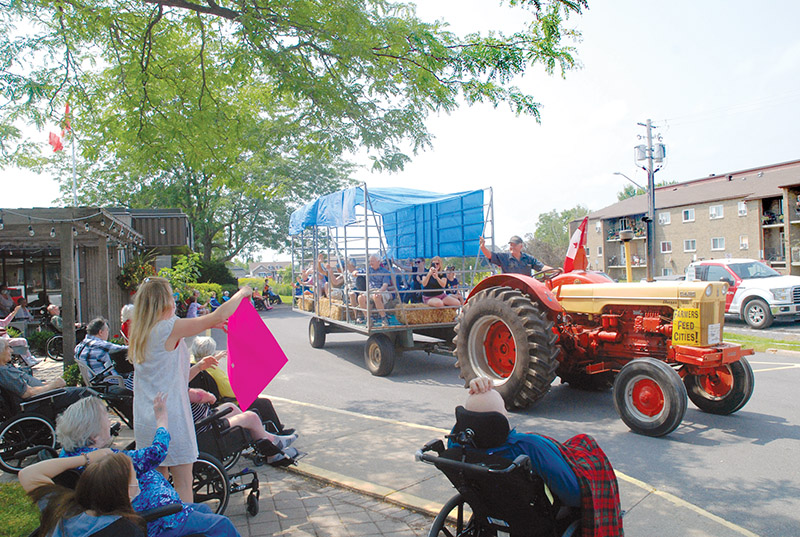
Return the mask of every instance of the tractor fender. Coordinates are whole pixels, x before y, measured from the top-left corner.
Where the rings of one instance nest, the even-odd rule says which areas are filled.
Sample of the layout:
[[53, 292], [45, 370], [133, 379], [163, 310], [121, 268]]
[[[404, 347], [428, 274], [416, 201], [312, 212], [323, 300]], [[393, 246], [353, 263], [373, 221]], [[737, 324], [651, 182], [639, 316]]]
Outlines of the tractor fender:
[[494, 287], [510, 287], [516, 289], [529, 296], [554, 313], [561, 313], [563, 309], [556, 297], [548, 288], [545, 284], [529, 276], [519, 274], [507, 273], [487, 277], [481, 281], [473, 288], [468, 297], [467, 301], [474, 295], [483, 290]]

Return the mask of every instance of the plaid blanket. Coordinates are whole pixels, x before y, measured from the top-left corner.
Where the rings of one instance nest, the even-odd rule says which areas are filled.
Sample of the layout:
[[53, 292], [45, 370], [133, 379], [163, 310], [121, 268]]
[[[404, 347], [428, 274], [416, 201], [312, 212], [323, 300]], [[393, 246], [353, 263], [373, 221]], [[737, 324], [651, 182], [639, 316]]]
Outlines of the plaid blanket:
[[582, 433], [561, 443], [552, 439], [576, 474], [581, 488], [582, 510], [582, 537], [610, 537], [623, 536], [623, 530], [617, 480], [613, 469], [608, 458], [593, 438]]

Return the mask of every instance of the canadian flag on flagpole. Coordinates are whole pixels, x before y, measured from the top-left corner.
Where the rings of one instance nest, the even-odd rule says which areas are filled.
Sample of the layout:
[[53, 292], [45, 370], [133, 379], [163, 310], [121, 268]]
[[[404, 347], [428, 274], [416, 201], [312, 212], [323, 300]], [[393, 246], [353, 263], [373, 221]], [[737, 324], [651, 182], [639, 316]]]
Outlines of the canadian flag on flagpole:
[[563, 269], [565, 273], [575, 270], [585, 270], [587, 266], [587, 259], [585, 251], [586, 237], [586, 229], [589, 217], [585, 217], [571, 237], [566, 255]]
[[49, 132], [49, 138], [48, 143], [53, 147], [53, 151], [56, 152], [63, 150], [62, 138], [65, 136], [65, 133], [71, 130], [71, 126], [70, 119], [69, 115], [70, 111], [69, 103], [67, 103], [65, 109], [65, 117], [63, 123], [63, 127], [60, 136], [53, 132]]

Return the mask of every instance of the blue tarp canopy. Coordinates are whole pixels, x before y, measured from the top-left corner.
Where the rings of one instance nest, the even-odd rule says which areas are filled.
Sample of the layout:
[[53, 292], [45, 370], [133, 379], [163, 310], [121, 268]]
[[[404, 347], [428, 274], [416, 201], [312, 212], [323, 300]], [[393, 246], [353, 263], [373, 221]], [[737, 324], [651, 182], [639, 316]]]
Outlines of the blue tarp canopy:
[[[484, 190], [478, 190], [448, 194], [444, 194], [403, 188], [368, 188], [367, 210], [380, 214], [383, 220], [383, 233], [389, 249], [388, 256], [400, 259], [439, 255], [445, 257], [458, 257], [475, 256], [479, 252], [478, 239], [484, 231]], [[303, 229], [314, 227], [342, 227], [356, 222], [356, 206], [364, 206], [364, 188], [354, 187], [324, 196], [299, 208], [291, 215], [289, 231], [291, 235], [300, 234]]]

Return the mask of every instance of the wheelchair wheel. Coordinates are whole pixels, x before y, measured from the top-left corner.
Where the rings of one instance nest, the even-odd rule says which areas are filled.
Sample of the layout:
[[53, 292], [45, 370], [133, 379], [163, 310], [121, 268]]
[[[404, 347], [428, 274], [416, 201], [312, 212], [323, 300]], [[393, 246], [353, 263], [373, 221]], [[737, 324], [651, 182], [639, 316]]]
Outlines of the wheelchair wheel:
[[56, 437], [53, 425], [44, 415], [30, 413], [20, 415], [5, 422], [0, 430], [0, 467], [5, 472], [16, 474], [23, 468], [39, 461], [39, 452], [44, 449], [54, 449], [56, 444]]
[[242, 451], [240, 450], [223, 457], [222, 462], [223, 466], [226, 471], [230, 471], [233, 467], [238, 461], [241, 456]]
[[465, 505], [468, 510], [470, 506], [466, 503], [461, 494], [457, 494], [448, 501], [437, 515], [433, 522], [429, 533], [429, 537], [460, 537], [464, 536], [473, 537], [478, 537], [480, 534], [479, 528], [475, 525], [470, 512], [468, 520], [464, 521], [465, 511]]
[[47, 341], [46, 346], [46, 353], [48, 357], [56, 361], [63, 361], [63, 336], [57, 335], [52, 337]]
[[223, 515], [227, 506], [230, 493], [230, 481], [222, 463], [216, 458], [206, 453], [200, 453], [198, 459], [193, 466], [193, 481], [192, 486], [194, 503], [205, 503], [216, 514]]

